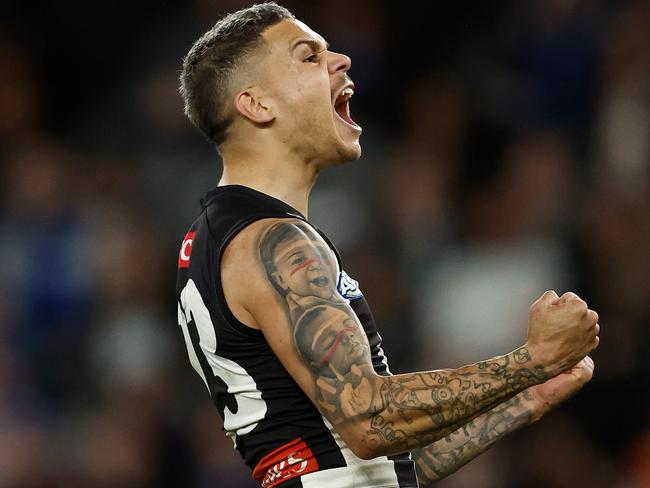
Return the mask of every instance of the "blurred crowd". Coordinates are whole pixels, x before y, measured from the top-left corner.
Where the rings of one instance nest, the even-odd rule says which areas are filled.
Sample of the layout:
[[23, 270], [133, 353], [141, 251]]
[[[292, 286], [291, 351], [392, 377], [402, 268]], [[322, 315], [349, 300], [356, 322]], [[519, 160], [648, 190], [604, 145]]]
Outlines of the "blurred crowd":
[[[448, 488], [650, 488], [650, 4], [644, 0], [532, 0], [489, 2], [402, 2], [324, 0], [308, 2], [281, 2], [327, 38], [334, 50], [350, 54], [357, 93], [351, 103], [352, 115], [364, 128], [362, 160], [322, 174], [310, 201], [310, 220], [329, 234], [342, 253], [347, 272], [359, 281], [377, 319], [393, 372], [459, 366], [514, 349], [525, 341], [528, 306], [546, 289], [574, 290], [601, 314], [601, 346], [594, 354], [596, 375], [580, 394], [530, 428], [513, 435], [439, 485]], [[200, 380], [191, 369], [177, 323], [174, 285], [178, 247], [204, 193], [219, 182], [219, 156], [184, 119], [176, 82], [181, 59], [191, 45], [224, 12], [251, 3], [237, 0], [63, 2], [4, 2], [0, 30], [0, 360], [0, 488], [117, 487], [253, 487], [252, 477], [221, 430], [221, 421]]]

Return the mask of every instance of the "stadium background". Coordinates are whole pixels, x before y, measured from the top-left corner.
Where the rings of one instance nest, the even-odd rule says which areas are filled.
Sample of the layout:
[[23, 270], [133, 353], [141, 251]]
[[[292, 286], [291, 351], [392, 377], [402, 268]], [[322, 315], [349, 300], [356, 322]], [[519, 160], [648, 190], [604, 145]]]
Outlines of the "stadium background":
[[[580, 394], [539, 423], [506, 440], [438, 486], [445, 487], [650, 488], [650, 5], [647, 1], [531, 0], [500, 2], [290, 1], [284, 3], [331, 42], [332, 48], [350, 55], [357, 93], [351, 103], [353, 116], [364, 128], [362, 161], [325, 173], [313, 194], [310, 217], [340, 246], [349, 273], [358, 279], [377, 316], [394, 372], [459, 365], [514, 348], [524, 340], [528, 304], [546, 289], [575, 290], [600, 312], [602, 329], [595, 379]], [[221, 167], [214, 151], [184, 119], [176, 89], [181, 57], [222, 11], [247, 4], [237, 0], [49, 2], [3, 1], [0, 25], [0, 270], [0, 487], [252, 487], [249, 474], [221, 431], [221, 423], [197, 375], [191, 370], [176, 322], [174, 285], [177, 248], [204, 192], [217, 183]]]

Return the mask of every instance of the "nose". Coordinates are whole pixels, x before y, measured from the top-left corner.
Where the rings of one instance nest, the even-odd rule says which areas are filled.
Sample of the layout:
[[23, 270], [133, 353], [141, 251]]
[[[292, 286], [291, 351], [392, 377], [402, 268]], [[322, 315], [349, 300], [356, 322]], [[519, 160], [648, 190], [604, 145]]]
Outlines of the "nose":
[[330, 56], [328, 62], [328, 66], [330, 74], [334, 74], [338, 71], [345, 73], [350, 69], [351, 65], [351, 59], [346, 55], [334, 52], [330, 52]]

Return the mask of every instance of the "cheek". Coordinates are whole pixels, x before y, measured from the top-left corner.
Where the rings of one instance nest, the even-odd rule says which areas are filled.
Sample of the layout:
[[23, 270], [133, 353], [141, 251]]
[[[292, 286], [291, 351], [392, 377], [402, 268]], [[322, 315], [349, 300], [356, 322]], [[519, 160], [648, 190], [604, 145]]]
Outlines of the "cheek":
[[325, 358], [326, 352], [320, 348], [316, 348], [312, 353], [312, 357], [314, 362], [320, 366], [321, 365], [324, 358]]
[[334, 264], [330, 264], [330, 267], [327, 268], [326, 274], [328, 274], [330, 279], [331, 279], [333, 284], [336, 285], [338, 281], [338, 275], [336, 271], [336, 267]]
[[309, 284], [305, 276], [305, 273], [301, 271], [294, 273], [288, 280], [288, 283], [291, 288], [297, 290], [306, 288]]
[[277, 272], [273, 276], [277, 282], [283, 286], [286, 286], [288, 277], [289, 277], [289, 274], [286, 269], [284, 269], [278, 268]]
[[350, 368], [351, 357], [346, 346], [341, 343], [331, 358], [331, 362], [335, 364], [339, 368], [343, 368], [339, 371], [344, 374], [348, 372]]
[[312, 78], [294, 87], [296, 99], [299, 105], [297, 108], [312, 119], [319, 119], [326, 115], [331, 117], [331, 94], [329, 82], [325, 83], [320, 79], [316, 79]]
[[283, 101], [289, 105], [294, 106], [299, 106], [307, 100], [311, 100], [319, 92], [314, 85], [314, 83], [311, 78], [302, 73], [298, 70], [294, 70], [290, 68], [290, 69], [280, 88]]

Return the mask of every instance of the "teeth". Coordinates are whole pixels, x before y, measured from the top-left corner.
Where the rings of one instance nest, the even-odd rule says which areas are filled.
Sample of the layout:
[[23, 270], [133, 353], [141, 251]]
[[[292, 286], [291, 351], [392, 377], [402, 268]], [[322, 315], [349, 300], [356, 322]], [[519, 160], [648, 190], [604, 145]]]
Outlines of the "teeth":
[[348, 99], [351, 98], [354, 93], [354, 90], [350, 87], [346, 87], [341, 93], [341, 97]]

